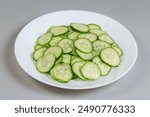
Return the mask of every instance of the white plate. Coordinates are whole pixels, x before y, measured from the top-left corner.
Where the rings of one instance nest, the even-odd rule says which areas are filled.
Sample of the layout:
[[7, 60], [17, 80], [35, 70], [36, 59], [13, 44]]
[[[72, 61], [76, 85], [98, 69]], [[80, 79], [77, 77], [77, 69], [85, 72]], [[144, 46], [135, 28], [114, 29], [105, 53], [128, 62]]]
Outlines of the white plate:
[[[128, 30], [122, 25], [116, 21], [106, 16], [96, 13], [85, 11], [71, 10], [67, 10], [69, 11], [60, 11], [47, 14], [40, 17], [32, 21], [23, 28], [17, 37], [15, 44], [15, 55], [18, 62], [22, 69], [33, 78], [39, 81], [49, 85], [61, 88], [70, 89], [89, 89], [103, 86], [111, 83], [118, 80], [128, 73], [131, 68], [132, 68], [136, 61], [138, 52], [137, 45], [134, 38]], [[57, 82], [48, 76], [37, 71], [31, 56], [34, 50], [34, 46], [36, 41], [39, 36], [45, 33], [50, 26], [55, 25], [67, 25], [71, 22], [75, 22], [88, 24], [89, 23], [95, 23], [100, 25], [104, 31], [106, 31], [115, 41], [123, 50], [124, 55], [123, 53], [122, 61], [119, 67], [115, 68], [112, 69], [109, 75], [102, 77], [97, 80], [93, 81], [89, 81], [73, 80], [68, 83], [61, 83]]]

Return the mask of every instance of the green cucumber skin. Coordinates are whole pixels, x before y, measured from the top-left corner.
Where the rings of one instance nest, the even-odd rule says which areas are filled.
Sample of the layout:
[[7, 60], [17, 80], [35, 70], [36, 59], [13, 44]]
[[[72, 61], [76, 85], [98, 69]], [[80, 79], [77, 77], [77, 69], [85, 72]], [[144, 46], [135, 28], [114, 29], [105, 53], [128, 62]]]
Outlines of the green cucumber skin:
[[81, 33], [85, 33], [89, 32], [89, 27], [87, 25], [88, 31], [83, 32], [76, 29], [71, 25], [72, 23], [70, 25], [71, 29], [77, 32]]

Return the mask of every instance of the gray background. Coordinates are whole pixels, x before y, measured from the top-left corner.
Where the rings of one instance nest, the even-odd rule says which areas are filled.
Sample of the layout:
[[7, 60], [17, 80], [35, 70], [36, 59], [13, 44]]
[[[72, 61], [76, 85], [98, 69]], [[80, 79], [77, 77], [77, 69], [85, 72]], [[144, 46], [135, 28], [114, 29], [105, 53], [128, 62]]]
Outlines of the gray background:
[[[149, 0], [87, 0], [0, 0], [0, 99], [150, 99], [150, 45], [150, 35], [150, 4]], [[85, 90], [77, 91], [60, 89], [45, 85], [33, 79], [26, 74], [19, 66], [16, 61], [14, 54], [14, 44], [16, 37], [19, 32], [24, 26], [26, 24], [35, 18], [47, 13], [60, 10], [67, 10], [71, 10], [86, 10], [100, 13], [111, 17], [115, 19], [121, 23], [131, 31], [137, 42], [139, 50], [139, 55], [136, 63], [133, 68], [125, 77], [118, 81], [110, 85], [100, 88], [89, 90]]]

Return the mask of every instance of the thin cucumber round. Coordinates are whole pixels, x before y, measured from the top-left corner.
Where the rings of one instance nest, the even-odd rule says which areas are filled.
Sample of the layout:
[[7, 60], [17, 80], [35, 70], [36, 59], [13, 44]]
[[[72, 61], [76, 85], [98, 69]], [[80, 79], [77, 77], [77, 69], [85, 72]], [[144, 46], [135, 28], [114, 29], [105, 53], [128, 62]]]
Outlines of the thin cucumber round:
[[35, 50], [37, 50], [41, 48], [42, 48], [42, 46], [38, 44], [37, 43], [34, 47]]
[[101, 41], [104, 41], [108, 43], [113, 44], [114, 42], [112, 38], [107, 34], [103, 34], [98, 37]]
[[101, 72], [101, 75], [104, 76], [106, 75], [110, 72], [111, 68], [110, 66], [102, 62], [99, 56], [97, 56], [93, 58], [92, 62], [95, 62], [98, 66]]
[[45, 34], [40, 37], [39, 37], [38, 41], [37, 41], [39, 45], [44, 45], [48, 43], [50, 42], [48, 41], [50, 41], [52, 37], [52, 33], [47, 33]]
[[52, 54], [48, 54], [46, 55], [45, 55], [39, 58], [36, 63], [37, 69], [38, 71], [44, 73], [49, 71], [50, 69], [50, 67], [51, 69], [55, 62], [55, 56]]
[[89, 31], [89, 27], [87, 25], [79, 23], [71, 23], [70, 25], [72, 29], [78, 32], [82, 32], [85, 33]]
[[87, 39], [92, 42], [96, 40], [97, 39], [97, 35], [93, 33], [84, 33], [86, 34], [82, 34], [78, 35], [78, 38], [83, 38]]
[[44, 53], [47, 48], [45, 47], [39, 49], [34, 51], [33, 55], [33, 59], [36, 60], [40, 58], [42, 56], [43, 56]]
[[59, 46], [63, 49], [63, 53], [68, 53], [72, 52], [72, 51], [74, 47], [73, 41], [69, 39], [64, 39], [59, 42]]
[[112, 48], [106, 48], [102, 50], [100, 54], [100, 56], [102, 60], [103, 61], [107, 64], [111, 66], [115, 67], [119, 65], [121, 61], [119, 56], [117, 52], [117, 51]]
[[77, 39], [75, 42], [75, 47], [81, 51], [87, 53], [91, 52], [92, 50], [92, 45], [90, 41], [86, 39], [82, 39], [84, 38], [80, 39]]
[[53, 72], [54, 79], [58, 81], [59, 82], [67, 83], [68, 82], [71, 80], [73, 75], [71, 70], [71, 66], [68, 64], [62, 63], [64, 64], [59, 64], [55, 66], [54, 65]]
[[61, 47], [53, 46], [54, 47], [49, 47], [44, 53], [44, 55], [46, 55], [50, 53], [54, 54], [56, 58], [59, 58], [61, 56], [62, 52], [62, 48]]
[[51, 29], [50, 30], [50, 31], [54, 36], [58, 36], [66, 33], [70, 30], [65, 26], [56, 26]]
[[111, 47], [109, 43], [103, 41], [97, 40], [92, 43], [93, 47], [93, 48], [97, 53], [98, 55], [100, 53], [102, 49], [109, 47]]
[[113, 45], [112, 44], [112, 48], [116, 50], [120, 57], [121, 56], [123, 55], [123, 52], [121, 48], [117, 46]]
[[107, 33], [103, 31], [98, 29], [92, 29], [91, 28], [90, 33], [93, 33], [97, 35], [98, 36], [102, 35], [100, 34], [104, 34]]
[[81, 67], [87, 62], [83, 61], [78, 61], [74, 63], [72, 67], [73, 72], [81, 79], [84, 80], [88, 80], [84, 77], [83, 76], [81, 73]]
[[95, 24], [88, 24], [89, 29], [91, 30], [92, 29], [96, 29], [101, 30], [101, 27], [99, 25]]
[[76, 49], [76, 52], [79, 56], [81, 58], [84, 60], [91, 60], [93, 57], [93, 52], [88, 53], [84, 53], [79, 50]]
[[76, 40], [79, 34], [80, 33], [74, 31], [72, 32], [69, 34], [68, 33], [68, 38], [74, 40]]
[[75, 62], [79, 61], [83, 61], [84, 60], [78, 57], [76, 57], [71, 60], [71, 64], [72, 66]]
[[87, 62], [82, 66], [81, 71], [82, 75], [89, 80], [95, 80], [99, 78], [100, 78], [101, 74], [99, 67], [93, 62]]
[[58, 46], [59, 42], [59, 41], [63, 39], [62, 37], [53, 37], [51, 41], [49, 43], [50, 46]]

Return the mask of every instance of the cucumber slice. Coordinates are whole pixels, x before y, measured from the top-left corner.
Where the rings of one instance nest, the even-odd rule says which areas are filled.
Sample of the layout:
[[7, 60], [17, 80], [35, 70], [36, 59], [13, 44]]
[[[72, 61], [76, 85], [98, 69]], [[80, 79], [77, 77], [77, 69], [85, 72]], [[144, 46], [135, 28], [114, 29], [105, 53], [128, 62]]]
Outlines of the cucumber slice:
[[42, 56], [43, 56], [44, 53], [47, 48], [45, 47], [39, 49], [35, 51], [34, 51], [33, 55], [33, 59], [36, 60], [37, 60]]
[[44, 55], [46, 55], [50, 53], [54, 54], [56, 58], [60, 57], [62, 53], [62, 48], [60, 47], [54, 46], [56, 47], [52, 46], [54, 47], [49, 47], [44, 53]]
[[61, 57], [63, 58], [62, 61], [64, 63], [70, 64], [71, 62], [71, 55], [67, 54], [65, 54]]
[[100, 56], [102, 60], [102, 61], [111, 66], [114, 66], [115, 67], [119, 65], [121, 60], [120, 59], [119, 55], [118, 55], [117, 51], [112, 48], [106, 48], [102, 50], [100, 54]]
[[39, 45], [44, 45], [48, 43], [51, 39], [52, 37], [52, 33], [47, 33], [43, 35], [40, 37], [39, 37], [38, 41], [37, 41]]
[[50, 74], [53, 79], [54, 79], [53, 69], [54, 68], [50, 69]]
[[79, 34], [80, 33], [73, 31], [75, 32], [73, 32], [69, 34], [68, 33], [68, 38], [73, 40], [77, 39], [77, 38]]
[[108, 43], [113, 44], [114, 42], [111, 37], [107, 34], [103, 34], [98, 37], [99, 39]]
[[93, 45], [93, 49], [95, 50], [98, 55], [99, 55], [100, 51], [105, 48], [110, 47], [111, 47], [109, 43], [103, 41], [97, 40], [95, 41], [94, 41], [92, 45]]
[[112, 48], [116, 50], [120, 57], [123, 55], [123, 52], [121, 48], [120, 47], [114, 46], [112, 44]]
[[51, 41], [49, 43], [50, 46], [58, 46], [59, 42], [59, 41], [63, 39], [62, 37], [53, 37]]
[[96, 29], [101, 30], [101, 27], [99, 25], [95, 24], [88, 24], [89, 29], [91, 30], [92, 29]]
[[63, 49], [63, 53], [68, 53], [72, 52], [72, 51], [74, 47], [73, 41], [69, 39], [64, 39], [59, 42], [59, 46]]
[[91, 60], [93, 57], [93, 52], [88, 53], [84, 53], [79, 50], [76, 49], [76, 53], [84, 60]]
[[71, 64], [72, 66], [75, 62], [82, 61], [83, 61], [81, 58], [77, 57], [76, 57], [71, 60]]
[[82, 32], [85, 33], [89, 31], [89, 29], [87, 25], [79, 23], [71, 23], [70, 25], [72, 29], [78, 32]]
[[101, 74], [99, 67], [93, 62], [87, 62], [82, 66], [81, 71], [82, 75], [89, 80], [95, 80], [99, 78], [100, 78]]
[[97, 35], [98, 36], [102, 35], [100, 34], [105, 34], [105, 32], [101, 30], [96, 29], [92, 29], [91, 28], [90, 33], [93, 33]]
[[50, 69], [50, 67], [51, 69], [55, 62], [55, 56], [54, 55], [50, 53], [50, 54], [45, 55], [41, 57], [37, 60], [36, 66], [38, 71], [44, 73], [49, 71]]
[[100, 57], [96, 56], [98, 57], [94, 57], [92, 61], [93, 62], [97, 64], [101, 72], [101, 74], [102, 76], [106, 75], [110, 72], [111, 68], [110, 66], [106, 64], [101, 61]]
[[78, 61], [74, 63], [72, 67], [73, 72], [81, 79], [83, 80], [87, 80], [86, 77], [85, 79], [81, 73], [81, 67], [87, 62], [83, 61]]
[[69, 31], [67, 27], [65, 26], [56, 26], [51, 29], [50, 28], [50, 32], [55, 36], [57, 36], [67, 33]]
[[84, 33], [86, 34], [82, 34], [78, 35], [78, 38], [83, 38], [87, 39], [92, 42], [96, 40], [97, 39], [97, 35], [93, 33]]
[[59, 82], [67, 83], [68, 82], [71, 80], [73, 75], [71, 70], [71, 66], [68, 64], [62, 63], [64, 64], [59, 64], [53, 67], [53, 73], [54, 79], [58, 81]]
[[47, 31], [47, 33], [49, 33], [51, 29], [55, 27], [54, 25], [50, 27]]
[[81, 51], [87, 53], [91, 52], [92, 50], [92, 45], [90, 41], [86, 39], [77, 39], [75, 42], [75, 47]]
[[42, 46], [38, 44], [37, 43], [34, 47], [35, 50], [37, 50], [41, 48], [42, 48]]

